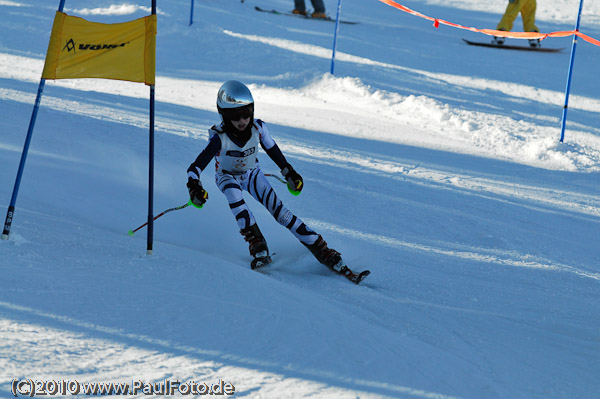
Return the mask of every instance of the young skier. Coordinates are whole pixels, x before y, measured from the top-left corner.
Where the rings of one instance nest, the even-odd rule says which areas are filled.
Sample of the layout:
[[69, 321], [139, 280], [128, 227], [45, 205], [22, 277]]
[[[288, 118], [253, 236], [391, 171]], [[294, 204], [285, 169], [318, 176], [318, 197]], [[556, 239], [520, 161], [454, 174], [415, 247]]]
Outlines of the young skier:
[[249, 245], [250, 255], [254, 258], [251, 263], [252, 269], [265, 265], [271, 261], [266, 241], [242, 195], [243, 189], [267, 209], [279, 224], [285, 227], [303, 244], [307, 247], [320, 263], [341, 274], [349, 275], [353, 273], [344, 265], [340, 253], [328, 247], [322, 236], [311, 229], [299, 218], [285, 207], [261, 170], [257, 157], [260, 145], [280, 169], [291, 190], [299, 193], [303, 187], [303, 179], [290, 165], [269, 133], [265, 123], [259, 119], [254, 119], [254, 101], [250, 90], [241, 82], [231, 80], [224, 83], [218, 91], [217, 102], [217, 109], [221, 117], [221, 123], [209, 128], [209, 142], [188, 169], [188, 180], [187, 185], [191, 201], [198, 206], [204, 204], [208, 198], [208, 194], [204, 189], [200, 180], [201, 173], [212, 159], [215, 158], [215, 174], [216, 184], [225, 196], [242, 234]]

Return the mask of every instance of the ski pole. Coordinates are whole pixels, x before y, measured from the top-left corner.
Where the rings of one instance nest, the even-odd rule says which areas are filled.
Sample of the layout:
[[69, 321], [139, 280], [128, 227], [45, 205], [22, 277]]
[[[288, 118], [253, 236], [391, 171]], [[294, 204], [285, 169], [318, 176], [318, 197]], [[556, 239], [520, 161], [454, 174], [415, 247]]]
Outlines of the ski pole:
[[[190, 205], [192, 205], [198, 208], [202, 208], [202, 205], [198, 206], [194, 204], [193, 204], [191, 200], [189, 200], [186, 204], [168, 209], [162, 212], [153, 218], [153, 220], [155, 220], [169, 212], [182, 209], [187, 207]], [[135, 232], [146, 226], [149, 223], [147, 222], [133, 230], [128, 230], [128, 235], [133, 236]]]
[[288, 184], [287, 183], [284, 179], [274, 174], [267, 173], [263, 174], [268, 177], [272, 177], [284, 184]]
[[287, 181], [276, 175], [275, 174], [265, 173], [264, 175], [268, 177], [272, 177], [279, 181], [287, 186], [288, 190], [292, 195], [297, 196], [300, 194], [300, 191], [293, 190], [287, 182]]

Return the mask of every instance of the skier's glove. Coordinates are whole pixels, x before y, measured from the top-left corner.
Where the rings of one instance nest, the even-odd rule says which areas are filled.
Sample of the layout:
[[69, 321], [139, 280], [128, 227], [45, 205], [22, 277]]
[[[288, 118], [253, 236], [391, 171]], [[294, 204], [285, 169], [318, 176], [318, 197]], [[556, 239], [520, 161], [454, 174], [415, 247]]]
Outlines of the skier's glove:
[[208, 194], [203, 188], [200, 180], [189, 177], [188, 179], [187, 186], [192, 203], [198, 206], [202, 206], [208, 198]]
[[280, 171], [286, 180], [288, 184], [288, 188], [293, 191], [300, 192], [303, 187], [303, 180], [301, 176], [295, 171], [289, 163]]

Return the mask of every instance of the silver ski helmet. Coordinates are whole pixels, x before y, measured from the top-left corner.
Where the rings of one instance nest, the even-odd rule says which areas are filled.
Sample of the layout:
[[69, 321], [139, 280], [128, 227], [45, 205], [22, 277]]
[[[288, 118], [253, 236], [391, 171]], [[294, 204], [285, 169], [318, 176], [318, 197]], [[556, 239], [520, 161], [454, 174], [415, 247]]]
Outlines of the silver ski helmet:
[[235, 80], [228, 80], [219, 89], [217, 97], [217, 108], [224, 121], [231, 120], [238, 120], [242, 117], [252, 117], [254, 109], [253, 105], [254, 103], [253, 97], [247, 86], [240, 82]]

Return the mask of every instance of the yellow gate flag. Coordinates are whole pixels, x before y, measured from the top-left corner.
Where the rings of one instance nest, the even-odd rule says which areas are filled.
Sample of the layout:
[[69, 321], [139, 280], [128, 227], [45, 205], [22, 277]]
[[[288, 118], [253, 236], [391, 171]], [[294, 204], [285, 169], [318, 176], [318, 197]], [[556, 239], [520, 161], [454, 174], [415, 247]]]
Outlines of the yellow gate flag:
[[123, 23], [109, 24], [90, 22], [84, 19], [67, 15], [61, 12], [57, 12], [55, 17], [43, 72], [42, 79], [104, 78], [144, 83], [148, 85], [155, 85], [155, 62], [157, 19], [157, 15], [151, 15], [135, 20]]

